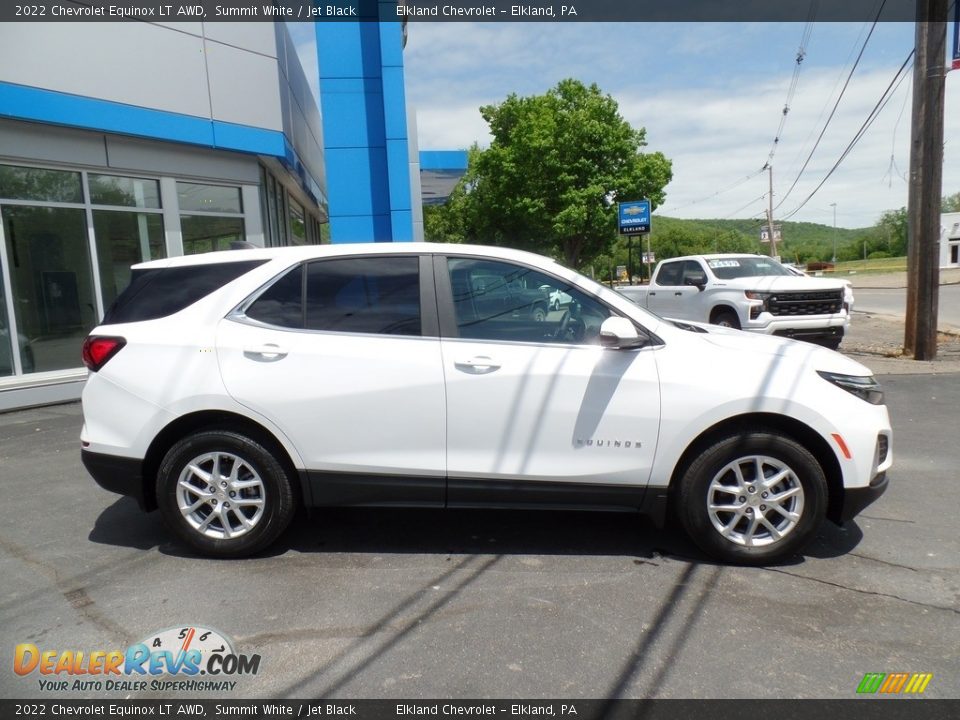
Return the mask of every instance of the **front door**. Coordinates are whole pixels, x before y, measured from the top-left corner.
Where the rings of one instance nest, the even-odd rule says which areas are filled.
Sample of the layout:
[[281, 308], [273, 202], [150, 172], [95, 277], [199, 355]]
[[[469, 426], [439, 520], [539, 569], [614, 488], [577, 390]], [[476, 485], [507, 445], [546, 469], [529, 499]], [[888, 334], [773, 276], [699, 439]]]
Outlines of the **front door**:
[[[458, 487], [481, 488], [502, 481], [540, 483], [574, 483], [607, 486], [644, 486], [648, 480], [656, 447], [660, 416], [659, 385], [653, 347], [624, 351], [605, 349], [599, 345], [599, 324], [614, 312], [598, 299], [558, 279], [522, 265], [478, 258], [450, 257], [445, 262], [451, 289], [438, 285], [440, 303], [452, 302], [455, 327], [444, 328], [441, 344], [447, 396], [447, 461], [450, 480], [449, 503], [459, 505]], [[568, 307], [550, 312], [545, 320], [535, 321], [526, 313], [491, 313], [477, 301], [480, 283], [488, 284], [494, 275], [527, 288], [558, 287], [573, 298]]]

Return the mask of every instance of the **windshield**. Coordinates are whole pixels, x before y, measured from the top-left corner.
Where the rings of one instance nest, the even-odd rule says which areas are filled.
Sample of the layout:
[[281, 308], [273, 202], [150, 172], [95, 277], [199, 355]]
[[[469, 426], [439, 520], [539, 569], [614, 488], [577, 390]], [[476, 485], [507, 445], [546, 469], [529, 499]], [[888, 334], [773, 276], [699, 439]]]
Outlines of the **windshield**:
[[745, 257], [715, 259], [707, 260], [707, 264], [717, 278], [726, 280], [739, 278], [763, 276], [787, 276], [793, 274], [772, 258], [760, 256], [743, 256]]

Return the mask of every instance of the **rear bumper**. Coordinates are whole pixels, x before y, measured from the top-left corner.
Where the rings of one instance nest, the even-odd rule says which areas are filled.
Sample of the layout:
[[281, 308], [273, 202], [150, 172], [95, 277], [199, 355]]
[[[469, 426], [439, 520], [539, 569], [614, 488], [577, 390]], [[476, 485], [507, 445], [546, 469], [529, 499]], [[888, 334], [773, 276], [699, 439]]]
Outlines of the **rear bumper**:
[[93, 452], [83, 449], [81, 453], [81, 459], [88, 472], [100, 487], [111, 492], [132, 497], [136, 500], [141, 509], [146, 510], [154, 509], [145, 497], [142, 474], [142, 460]]
[[847, 488], [844, 492], [843, 505], [839, 517], [840, 524], [851, 520], [880, 497], [887, 489], [890, 483], [885, 472], [881, 472], [873, 478], [868, 486], [859, 488]]

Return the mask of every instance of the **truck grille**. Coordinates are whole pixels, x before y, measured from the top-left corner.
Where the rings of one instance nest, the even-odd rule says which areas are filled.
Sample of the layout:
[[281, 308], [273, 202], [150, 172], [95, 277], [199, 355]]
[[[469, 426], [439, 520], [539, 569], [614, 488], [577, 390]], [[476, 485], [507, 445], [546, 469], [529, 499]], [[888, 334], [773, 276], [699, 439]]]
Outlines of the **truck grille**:
[[804, 292], [779, 292], [768, 299], [768, 308], [770, 313], [777, 316], [799, 316], [832, 314], [840, 312], [843, 302], [843, 290], [834, 291]]

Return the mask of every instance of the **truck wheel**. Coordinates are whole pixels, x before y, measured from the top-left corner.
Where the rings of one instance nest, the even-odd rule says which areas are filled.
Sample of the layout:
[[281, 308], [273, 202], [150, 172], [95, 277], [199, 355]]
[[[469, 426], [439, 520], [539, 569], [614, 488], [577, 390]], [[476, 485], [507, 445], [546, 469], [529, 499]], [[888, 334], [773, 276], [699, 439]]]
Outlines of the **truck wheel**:
[[257, 441], [238, 432], [223, 430], [207, 430], [182, 438], [166, 453], [157, 475], [157, 501], [164, 521], [177, 537], [203, 554], [214, 557], [243, 557], [259, 551], [274, 541], [290, 523], [296, 504], [294, 492], [287, 473], [271, 452]]
[[766, 432], [746, 431], [730, 435], [713, 444], [689, 465], [680, 481], [677, 509], [683, 526], [691, 538], [704, 552], [722, 561], [750, 565], [760, 565], [780, 560], [799, 550], [818, 529], [825, 515], [827, 495], [826, 478], [818, 462], [805, 448], [790, 438]]
[[545, 321], [547, 316], [547, 312], [545, 308], [541, 306], [536, 306], [531, 313], [531, 317], [533, 321], [540, 322]]
[[741, 329], [741, 325], [738, 316], [733, 312], [727, 310], [723, 310], [715, 314], [711, 322], [719, 326], [737, 329]]

